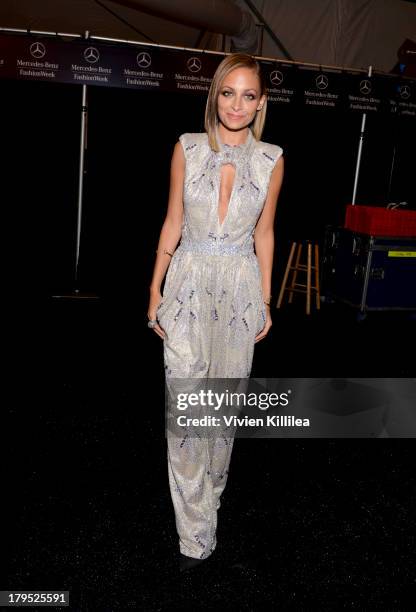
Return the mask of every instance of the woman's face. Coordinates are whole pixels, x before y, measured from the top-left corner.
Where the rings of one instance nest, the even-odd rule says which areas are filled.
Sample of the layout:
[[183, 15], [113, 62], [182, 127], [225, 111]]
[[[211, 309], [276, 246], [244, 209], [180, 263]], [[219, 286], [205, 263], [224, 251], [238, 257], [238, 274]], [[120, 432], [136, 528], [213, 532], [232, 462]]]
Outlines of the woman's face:
[[233, 69], [223, 80], [217, 100], [217, 111], [220, 122], [229, 130], [239, 130], [250, 125], [254, 118], [257, 112], [257, 108], [262, 106], [266, 96], [260, 97], [260, 86], [259, 79], [254, 70], [244, 67]]

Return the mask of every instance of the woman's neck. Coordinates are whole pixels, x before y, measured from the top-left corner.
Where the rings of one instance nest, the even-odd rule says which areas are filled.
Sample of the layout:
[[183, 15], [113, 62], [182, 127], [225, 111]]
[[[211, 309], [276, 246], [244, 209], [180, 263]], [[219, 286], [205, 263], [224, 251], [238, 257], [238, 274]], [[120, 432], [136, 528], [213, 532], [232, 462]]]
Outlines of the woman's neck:
[[239, 146], [245, 143], [248, 137], [248, 133], [250, 128], [247, 127], [241, 130], [234, 132], [227, 130], [220, 125], [218, 128], [218, 133], [222, 143], [231, 146]]

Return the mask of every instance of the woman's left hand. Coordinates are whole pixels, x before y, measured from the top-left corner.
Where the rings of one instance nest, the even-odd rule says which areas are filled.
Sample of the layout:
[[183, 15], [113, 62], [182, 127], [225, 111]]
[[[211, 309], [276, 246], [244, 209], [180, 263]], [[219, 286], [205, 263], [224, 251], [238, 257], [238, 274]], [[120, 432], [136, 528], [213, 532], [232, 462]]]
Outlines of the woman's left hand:
[[264, 327], [258, 335], [257, 335], [255, 339], [255, 343], [265, 338], [267, 335], [272, 325], [272, 321], [270, 313], [270, 306], [266, 304], [266, 321]]

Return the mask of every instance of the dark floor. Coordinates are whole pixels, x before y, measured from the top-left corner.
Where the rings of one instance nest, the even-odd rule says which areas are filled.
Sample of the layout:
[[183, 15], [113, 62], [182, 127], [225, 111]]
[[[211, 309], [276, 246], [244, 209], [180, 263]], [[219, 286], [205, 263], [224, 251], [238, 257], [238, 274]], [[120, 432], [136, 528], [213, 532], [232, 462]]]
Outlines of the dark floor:
[[[164, 431], [162, 341], [147, 327], [145, 311], [135, 304], [102, 298], [96, 301], [52, 300], [32, 310], [24, 332], [16, 323], [16, 346], [12, 360], [17, 382], [4, 410], [3, 442], [7, 442], [3, 504], [7, 508], [8, 574], [3, 574], [1, 589], [70, 590], [71, 610], [100, 612], [125, 610], [214, 609], [259, 610], [263, 608], [289, 610], [380, 609], [405, 610], [402, 598], [407, 587], [415, 584], [415, 448], [413, 439], [236, 439], [228, 479], [219, 514], [217, 551], [202, 566], [179, 578], [176, 565], [178, 545], [168, 485]], [[371, 313], [365, 321], [357, 322], [354, 312], [343, 306], [324, 304], [322, 310], [308, 318], [298, 309], [275, 312], [271, 336], [257, 345], [252, 377], [415, 377], [416, 321], [404, 313]]]

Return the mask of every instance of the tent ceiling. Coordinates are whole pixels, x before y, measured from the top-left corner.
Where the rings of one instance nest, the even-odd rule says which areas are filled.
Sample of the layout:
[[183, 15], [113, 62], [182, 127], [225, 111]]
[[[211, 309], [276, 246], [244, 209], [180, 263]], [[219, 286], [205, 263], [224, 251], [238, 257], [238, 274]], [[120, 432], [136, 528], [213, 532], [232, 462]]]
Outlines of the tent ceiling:
[[[397, 51], [406, 38], [416, 40], [416, 4], [405, 0], [316, 0], [312, 3], [308, 0], [280, 0], [251, 0], [295, 61], [364, 68], [371, 64], [376, 69], [389, 72], [397, 62]], [[190, 25], [192, 18], [183, 23], [135, 9], [110, 0], [3, 0], [0, 4], [0, 26], [58, 32], [83, 33], [88, 29], [90, 34], [162, 44], [218, 50], [223, 50], [223, 35], [212, 31], [214, 18], [207, 22], [207, 27]], [[228, 3], [230, 12], [238, 7], [252, 16], [255, 24], [259, 20], [252, 14], [245, 0], [175, 0], [174, 5], [179, 9], [184, 5], [197, 7], [198, 11], [208, 7], [212, 12], [219, 4]], [[264, 31], [262, 56], [284, 59], [282, 51], [269, 35]], [[233, 40], [226, 35], [224, 51], [230, 51]], [[260, 53], [247, 47], [247, 52]], [[155, 6], [164, 3], [154, 2]]]

